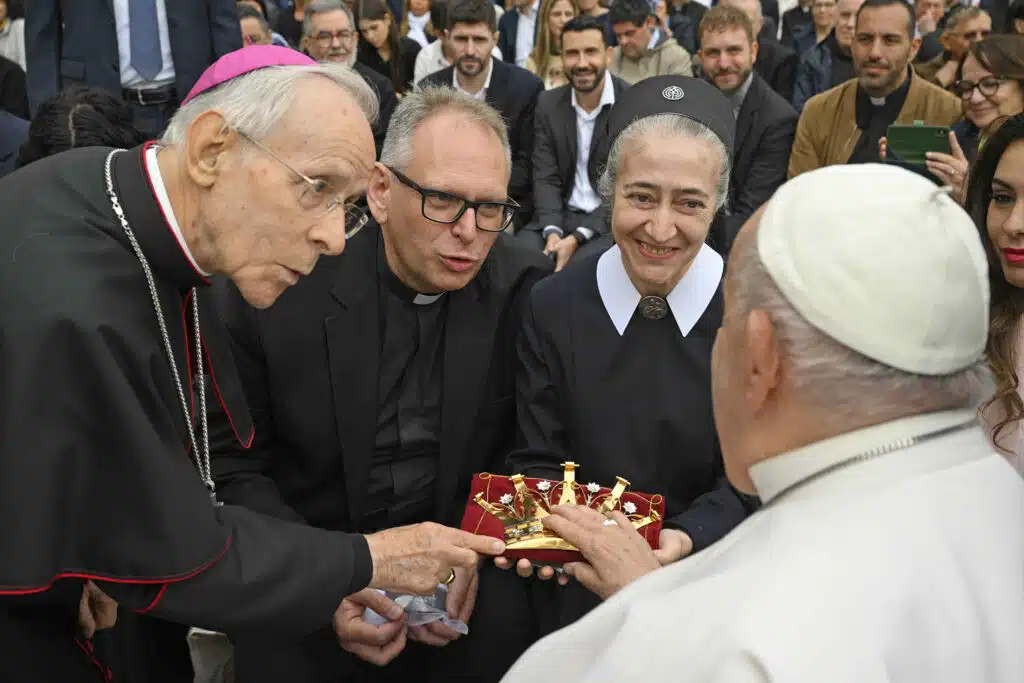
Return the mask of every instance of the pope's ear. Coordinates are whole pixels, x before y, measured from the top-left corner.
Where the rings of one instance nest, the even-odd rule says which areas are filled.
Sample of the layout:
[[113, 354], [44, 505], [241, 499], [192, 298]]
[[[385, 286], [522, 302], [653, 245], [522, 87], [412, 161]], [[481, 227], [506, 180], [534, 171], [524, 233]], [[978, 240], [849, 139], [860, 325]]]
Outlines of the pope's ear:
[[745, 328], [745, 340], [747, 351], [747, 366], [745, 370], [747, 377], [746, 396], [751, 412], [758, 412], [780, 387], [782, 364], [778, 339], [771, 317], [764, 311], [756, 309], [748, 313]]
[[206, 111], [199, 115], [188, 127], [185, 149], [187, 167], [190, 178], [199, 187], [210, 187], [222, 171], [227, 160], [227, 153], [240, 143], [242, 139], [237, 132], [226, 123], [218, 111]]

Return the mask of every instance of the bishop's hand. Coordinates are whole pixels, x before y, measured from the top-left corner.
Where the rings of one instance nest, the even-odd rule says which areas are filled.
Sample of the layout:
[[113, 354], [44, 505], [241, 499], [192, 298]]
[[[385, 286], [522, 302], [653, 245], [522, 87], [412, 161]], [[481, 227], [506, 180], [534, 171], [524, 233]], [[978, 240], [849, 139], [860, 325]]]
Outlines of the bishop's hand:
[[480, 555], [497, 556], [504, 552], [505, 546], [501, 541], [429, 522], [386, 530], [366, 536], [373, 562], [373, 574], [370, 587], [406, 594], [431, 595], [438, 584], [449, 582], [454, 568], [476, 569]]

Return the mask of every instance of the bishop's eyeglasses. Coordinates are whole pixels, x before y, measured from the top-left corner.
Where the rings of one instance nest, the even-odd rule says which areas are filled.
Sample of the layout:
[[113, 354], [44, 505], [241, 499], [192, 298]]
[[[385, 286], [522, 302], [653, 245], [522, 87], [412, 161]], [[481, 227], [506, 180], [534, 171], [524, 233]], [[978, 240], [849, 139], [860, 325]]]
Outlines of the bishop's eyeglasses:
[[474, 210], [476, 228], [485, 232], [502, 232], [511, 224], [520, 206], [513, 201], [475, 201], [460, 197], [450, 192], [423, 187], [388, 165], [388, 170], [403, 184], [421, 195], [421, 212], [424, 218], [442, 224], [453, 224], [459, 221], [468, 209]]
[[239, 136], [265, 153], [303, 181], [304, 187], [298, 203], [307, 210], [314, 211], [318, 219], [334, 212], [340, 206], [344, 206], [345, 228], [346, 238], [351, 238], [367, 224], [368, 217], [365, 211], [353, 202], [347, 202], [324, 179], [314, 179], [299, 171], [264, 145], [242, 132], [235, 130]]

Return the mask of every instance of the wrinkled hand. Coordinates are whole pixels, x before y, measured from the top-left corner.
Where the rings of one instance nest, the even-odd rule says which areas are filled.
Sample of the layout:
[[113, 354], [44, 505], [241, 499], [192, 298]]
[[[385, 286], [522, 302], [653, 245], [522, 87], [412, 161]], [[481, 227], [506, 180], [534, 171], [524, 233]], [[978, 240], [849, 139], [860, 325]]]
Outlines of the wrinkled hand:
[[573, 255], [580, 246], [578, 240], [573, 236], [568, 236], [560, 241], [555, 248], [553, 253], [556, 255], [555, 272], [562, 270], [566, 266]]
[[[383, 667], [394, 659], [405, 647], [407, 632], [405, 612], [398, 604], [372, 589], [368, 588], [345, 598], [337, 609], [333, 618], [333, 627], [342, 648], [364, 660]], [[363, 617], [366, 608], [371, 609], [390, 621], [379, 625], [366, 622]]]
[[79, 625], [86, 639], [91, 639], [96, 631], [111, 628], [116, 624], [118, 604], [108, 596], [91, 581], [87, 581], [84, 585], [79, 607]]
[[952, 195], [960, 204], [964, 202], [969, 168], [969, 163], [956, 138], [955, 132], [950, 131], [949, 136], [951, 155], [938, 152], [926, 152], [926, 165], [929, 171], [945, 185], [952, 187]]
[[504, 552], [505, 546], [501, 541], [433, 523], [429, 522], [386, 530], [366, 536], [373, 562], [373, 574], [370, 587], [406, 594], [431, 595], [438, 584], [449, 578], [452, 569], [459, 567], [469, 570], [476, 570], [480, 555], [496, 556]]
[[[479, 574], [477, 569], [469, 570], [456, 568], [456, 579], [450, 584], [446, 606], [448, 617], [468, 624], [474, 608], [479, 584]], [[437, 647], [442, 647], [459, 638], [461, 634], [439, 621], [410, 628], [410, 637], [418, 642]]]
[[[633, 581], [660, 568], [662, 563], [625, 515], [617, 511], [610, 513], [607, 517], [589, 507], [577, 505], [553, 506], [551, 515], [543, 519], [544, 525], [577, 547], [587, 562], [567, 563], [564, 567], [565, 573], [576, 579], [591, 591], [606, 599]], [[614, 525], [604, 525], [607, 519], [614, 520]]]

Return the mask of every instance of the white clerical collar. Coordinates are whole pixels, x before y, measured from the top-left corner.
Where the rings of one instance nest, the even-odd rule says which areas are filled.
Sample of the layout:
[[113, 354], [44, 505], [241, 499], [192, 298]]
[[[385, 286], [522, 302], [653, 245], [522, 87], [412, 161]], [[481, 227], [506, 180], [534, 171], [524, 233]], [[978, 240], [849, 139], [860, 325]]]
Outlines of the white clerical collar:
[[931, 413], [903, 418], [849, 432], [791, 451], [769, 458], [750, 467], [749, 473], [757, 493], [763, 504], [767, 504], [778, 495], [828, 469], [834, 467], [872, 450], [895, 443], [903, 439], [918, 437], [969, 422], [976, 416], [973, 410], [958, 410]]
[[174, 214], [173, 209], [162, 178], [157, 160], [157, 154], [159, 147], [155, 145], [149, 145], [144, 152], [144, 165], [159, 206], [167, 224], [175, 237], [182, 251], [194, 269], [206, 278], [211, 274], [203, 271], [199, 266], [189, 248]]
[[[666, 298], [681, 335], [686, 337], [704, 313], [718, 289], [724, 268], [723, 258], [705, 243], [694, 258], [687, 272]], [[621, 337], [624, 332], [642, 297], [630, 279], [623, 264], [621, 251], [618, 245], [614, 245], [599, 258], [596, 274], [599, 293], [606, 310]]]
[[582, 109], [578, 103], [576, 92], [574, 88], [571, 88], [571, 104], [579, 113], [585, 116], [595, 115], [601, 111], [605, 105], [614, 105], [615, 101], [614, 85], [610, 71], [605, 71], [603, 87], [601, 97], [597, 107], [589, 114]]
[[444, 292], [434, 294], [417, 294], [413, 299], [413, 303], [416, 305], [429, 305], [434, 303], [440, 299], [443, 296]]

